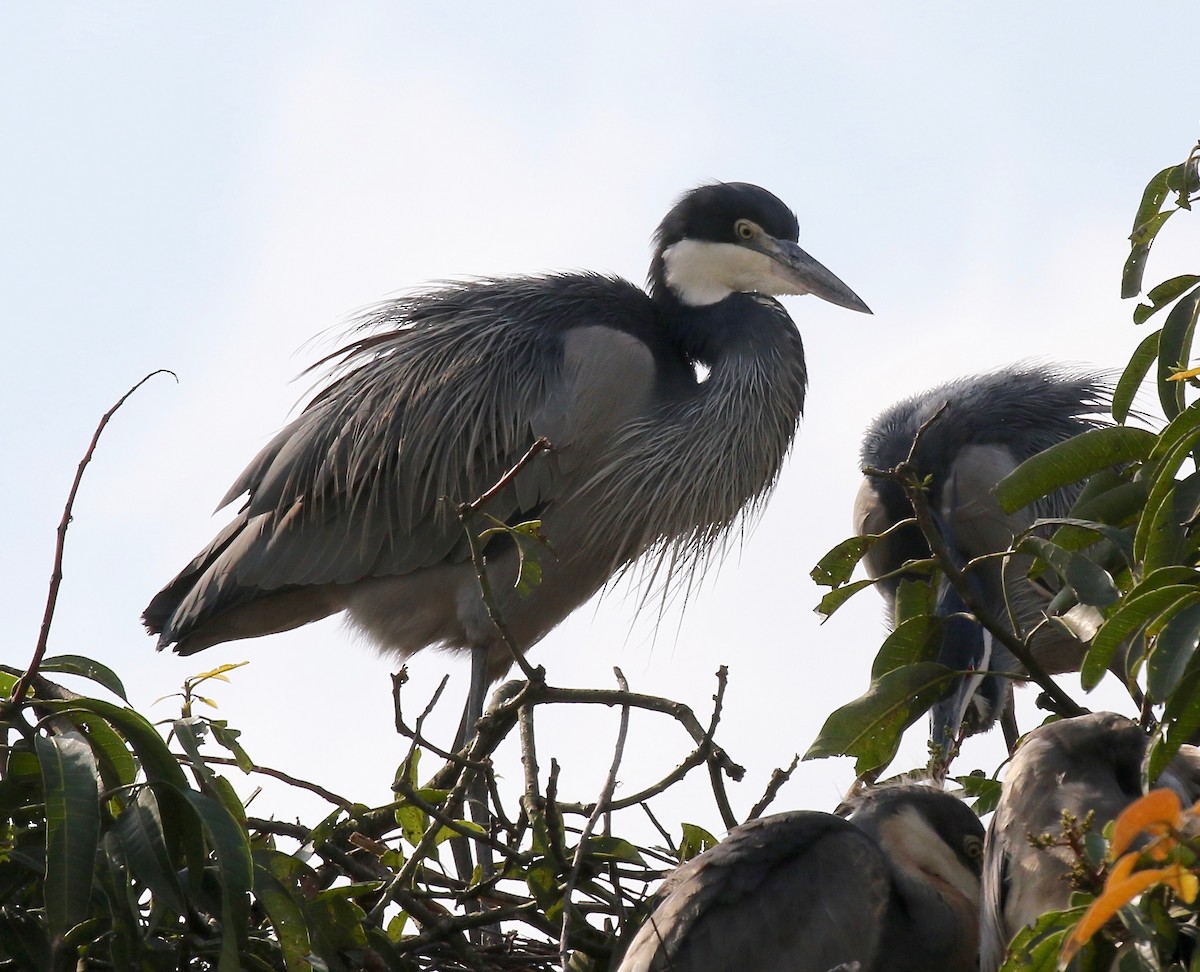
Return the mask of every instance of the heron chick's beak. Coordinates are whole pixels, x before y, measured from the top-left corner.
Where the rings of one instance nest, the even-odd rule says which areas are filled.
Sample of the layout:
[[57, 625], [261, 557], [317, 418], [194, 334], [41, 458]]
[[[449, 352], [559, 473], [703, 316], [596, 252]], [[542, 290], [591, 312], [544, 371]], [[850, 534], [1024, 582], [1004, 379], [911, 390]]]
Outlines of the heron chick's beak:
[[798, 294], [811, 294], [836, 305], [856, 311], [871, 314], [872, 310], [846, 284], [794, 242], [764, 235], [757, 241], [759, 249], [773, 260], [778, 268], [779, 281], [789, 288], [779, 293]]

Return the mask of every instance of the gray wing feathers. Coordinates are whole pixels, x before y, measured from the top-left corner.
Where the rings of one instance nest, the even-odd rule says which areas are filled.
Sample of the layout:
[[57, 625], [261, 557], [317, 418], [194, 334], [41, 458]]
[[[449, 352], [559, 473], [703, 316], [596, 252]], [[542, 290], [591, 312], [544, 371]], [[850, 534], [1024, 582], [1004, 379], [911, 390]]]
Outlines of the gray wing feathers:
[[[276, 435], [235, 481], [221, 505], [248, 493], [248, 501], [236, 520], [156, 601], [175, 591], [179, 608], [161, 622], [148, 609], [146, 622], [172, 642], [207, 616], [264, 593], [303, 585], [348, 584], [370, 577], [393, 576], [468, 556], [455, 505], [475, 498], [512, 467], [539, 435], [547, 435], [557, 451], [534, 460], [489, 506], [488, 513], [504, 521], [540, 507], [557, 495], [574, 462], [572, 445], [613, 426], [628, 409], [613, 409], [602, 393], [590, 394], [579, 354], [606, 380], [593, 383], [598, 390], [618, 378], [634, 384], [630, 400], [649, 393], [654, 365], [643, 342], [605, 326], [575, 327], [588, 306], [574, 307], [571, 322], [530, 316], [541, 286], [556, 285], [550, 278], [515, 286], [492, 280], [460, 285], [387, 303], [358, 323], [366, 335], [321, 364], [332, 364], [331, 381], [293, 422]], [[639, 374], [622, 374], [632, 360], [642, 362]]]

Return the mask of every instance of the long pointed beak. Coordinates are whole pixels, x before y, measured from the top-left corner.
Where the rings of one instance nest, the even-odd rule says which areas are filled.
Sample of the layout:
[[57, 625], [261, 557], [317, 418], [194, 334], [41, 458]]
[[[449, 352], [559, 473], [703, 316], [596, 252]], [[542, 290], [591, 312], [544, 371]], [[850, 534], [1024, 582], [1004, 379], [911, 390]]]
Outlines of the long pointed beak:
[[767, 237], [761, 241], [761, 249], [779, 265], [781, 273], [796, 289], [790, 292], [800, 294], [809, 293], [836, 305], [860, 312], [871, 314], [872, 310], [846, 284], [794, 242]]

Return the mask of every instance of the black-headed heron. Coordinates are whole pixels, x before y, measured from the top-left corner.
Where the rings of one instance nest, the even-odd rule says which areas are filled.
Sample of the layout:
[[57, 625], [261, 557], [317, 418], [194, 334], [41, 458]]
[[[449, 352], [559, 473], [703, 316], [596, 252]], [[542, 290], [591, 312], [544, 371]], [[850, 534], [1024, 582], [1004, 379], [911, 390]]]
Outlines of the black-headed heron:
[[477, 716], [486, 686], [506, 674], [513, 659], [484, 606], [455, 503], [474, 499], [498, 481], [541, 435], [553, 448], [529, 462], [488, 504], [486, 512], [509, 525], [537, 518], [554, 555], [545, 557], [540, 583], [528, 598], [515, 589], [519, 552], [510, 538], [494, 537], [482, 551], [499, 612], [519, 647], [529, 648], [631, 562], [648, 553], [659, 558], [656, 577], [680, 576], [720, 546], [741, 514], [761, 506], [775, 483], [801, 417], [807, 378], [800, 334], [774, 295], [810, 293], [848, 309], [869, 311], [852, 291], [799, 247], [797, 219], [775, 195], [748, 183], [717, 183], [684, 194], [657, 229], [647, 292], [616, 277], [583, 273], [486, 279], [448, 285], [387, 302], [366, 315], [352, 343], [325, 359], [331, 379], [238, 477], [220, 505], [248, 497], [231, 523], [150, 602], [143, 619], [160, 644], [187, 655], [218, 643], [284, 631], [341, 611], [378, 646], [402, 658], [429, 646], [472, 651], [472, 712]]

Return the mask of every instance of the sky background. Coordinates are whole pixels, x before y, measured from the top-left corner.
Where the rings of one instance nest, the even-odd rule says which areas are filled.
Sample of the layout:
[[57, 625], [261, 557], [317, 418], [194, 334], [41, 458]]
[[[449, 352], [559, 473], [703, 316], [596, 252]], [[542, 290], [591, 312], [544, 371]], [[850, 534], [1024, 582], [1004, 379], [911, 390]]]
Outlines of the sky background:
[[[551, 633], [530, 655], [557, 685], [610, 686], [618, 664], [634, 689], [689, 702], [706, 721], [718, 664], [731, 667], [720, 741], [750, 772], [730, 796], [740, 816], [759, 798], [772, 768], [805, 751], [832, 709], [862, 693], [883, 631], [879, 599], [867, 591], [822, 626], [809, 569], [849, 531], [861, 431], [891, 402], [949, 379], [1032, 357], [1119, 370], [1141, 337], [1117, 291], [1132, 215], [1148, 178], [1184, 157], [1200, 131], [1191, 3], [691, 3], [524, 4], [274, 3], [14, 5], [0, 7], [0, 281], [3, 540], [0, 661], [24, 666], [36, 641], [64, 498], [99, 416], [148, 371], [169, 368], [130, 399], [106, 432], [76, 504], [50, 652], [90, 655], [118, 671], [136, 708], [167, 720], [175, 703], [150, 704], [199, 670], [249, 659], [230, 685], [209, 687], [253, 758], [365, 803], [382, 804], [407, 743], [393, 733], [388, 662], [354, 640], [335, 619], [267, 639], [220, 646], [188, 659], [156, 654], [138, 619], [148, 600], [226, 521], [209, 513], [235, 476], [307, 395], [309, 379], [295, 380], [356, 309], [429, 279], [581, 267], [644, 280], [651, 232], [681, 191], [712, 179], [759, 182], [797, 210], [803, 246], [871, 304], [872, 318], [806, 298], [786, 300], [806, 343], [811, 381], [807, 413], [780, 487], [751, 537], [705, 583], [685, 612], [638, 615], [629, 589], [619, 585]], [[618, 714], [571, 709], [542, 718], [541, 763], [561, 762], [563, 799], [593, 800], [608, 763]], [[667, 774], [691, 747], [666, 720], [636, 719], [620, 778], [627, 793]], [[428, 652], [410, 664], [409, 710], [424, 703], [445, 671], [453, 677], [430, 733], [448, 740], [466, 687], [467, 662]], [[803, 763], [775, 806], [831, 810], [854, 777], [850, 760]], [[1186, 216], [1169, 224], [1153, 254], [1148, 281], [1195, 269], [1200, 232]], [[702, 783], [659, 805], [659, 817], [722, 829]], [[270, 785], [252, 810], [314, 820], [323, 803]], [[994, 769], [1003, 757], [998, 737], [970, 741], [958, 767]], [[897, 768], [923, 761], [923, 722], [911, 731]], [[501, 766], [515, 792], [521, 774], [510, 750]], [[1121, 694], [1101, 691], [1093, 705], [1118, 705]], [[254, 785], [231, 772], [244, 796]]]

